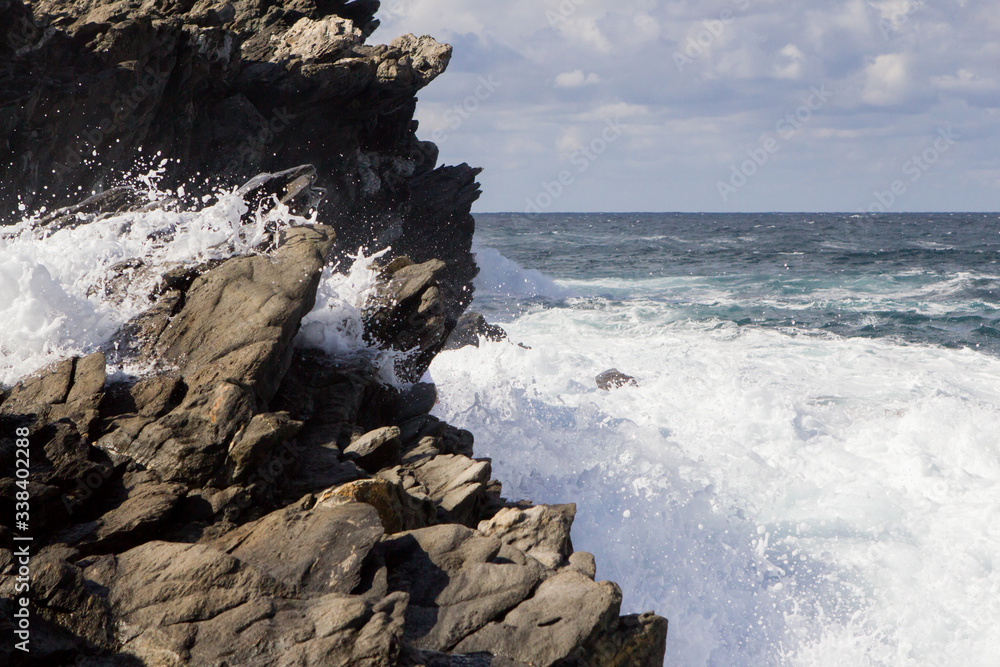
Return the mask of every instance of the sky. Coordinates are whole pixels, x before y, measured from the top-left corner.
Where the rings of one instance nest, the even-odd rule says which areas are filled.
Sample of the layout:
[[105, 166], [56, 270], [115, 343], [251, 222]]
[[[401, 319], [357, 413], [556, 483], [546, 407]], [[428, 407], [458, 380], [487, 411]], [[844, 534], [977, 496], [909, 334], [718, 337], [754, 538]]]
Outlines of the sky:
[[483, 195], [474, 210], [523, 212], [616, 211], [996, 211], [1000, 196], [1000, 1], [934, 0], [679, 0], [384, 0], [378, 16], [383, 23], [371, 40], [386, 42], [403, 33], [428, 34], [455, 47], [449, 70], [418, 94], [419, 137], [439, 144], [442, 163], [482, 166]]

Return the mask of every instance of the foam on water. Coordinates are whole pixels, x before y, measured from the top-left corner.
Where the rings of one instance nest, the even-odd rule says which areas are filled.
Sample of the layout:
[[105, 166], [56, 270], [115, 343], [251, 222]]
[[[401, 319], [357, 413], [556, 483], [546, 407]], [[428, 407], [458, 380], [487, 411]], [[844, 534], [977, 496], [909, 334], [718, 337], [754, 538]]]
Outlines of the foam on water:
[[[175, 264], [193, 264], [247, 252], [263, 240], [266, 229], [308, 222], [280, 205], [266, 213], [257, 212], [247, 218], [247, 204], [233, 192], [220, 192], [215, 203], [196, 210], [172, 211], [158, 210], [113, 216], [53, 232], [37, 227], [34, 217], [2, 230], [0, 237], [0, 384], [8, 384], [60, 357], [91, 352], [109, 340], [124, 322], [151, 306], [150, 295], [164, 267]], [[141, 260], [142, 267], [112, 270], [126, 260]], [[168, 195], [150, 190], [151, 199]]]
[[[865, 338], [849, 338], [793, 328], [740, 327], [726, 321], [679, 319], [668, 304], [649, 299], [624, 300], [588, 299], [526, 313], [504, 324], [512, 339], [532, 349], [503, 342], [441, 353], [430, 369], [440, 392], [439, 416], [476, 434], [478, 455], [490, 456], [508, 497], [579, 504], [573, 546], [596, 554], [600, 576], [623, 586], [625, 611], [655, 610], [670, 619], [667, 663], [682, 665], [1000, 665], [1000, 359], [973, 351]], [[637, 377], [640, 385], [601, 393], [593, 376], [612, 366]]]
[[380, 380], [385, 384], [398, 387], [406, 385], [396, 375], [396, 362], [405, 356], [404, 352], [380, 349], [364, 340], [364, 311], [375, 292], [377, 272], [374, 262], [392, 249], [386, 248], [367, 257], [361, 249], [352, 257], [353, 262], [347, 273], [338, 273], [336, 266], [330, 265], [325, 268], [321, 277], [313, 310], [303, 318], [301, 327], [294, 340], [296, 347], [319, 349], [336, 358], [343, 360], [363, 358], [375, 366]]
[[572, 295], [572, 291], [558, 284], [537, 270], [525, 269], [503, 256], [495, 249], [474, 244], [473, 249], [480, 271], [476, 280], [477, 288], [495, 295], [502, 295], [508, 297], [528, 296], [537, 295], [558, 298]]

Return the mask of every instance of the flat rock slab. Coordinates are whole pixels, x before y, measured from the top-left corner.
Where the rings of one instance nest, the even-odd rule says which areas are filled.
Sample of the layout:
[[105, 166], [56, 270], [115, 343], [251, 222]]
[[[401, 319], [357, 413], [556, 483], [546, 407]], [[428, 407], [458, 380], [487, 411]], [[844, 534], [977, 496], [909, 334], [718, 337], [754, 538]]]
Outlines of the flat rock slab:
[[185, 485], [157, 482], [153, 481], [136, 485], [121, 504], [108, 512], [95, 521], [77, 526], [62, 538], [68, 543], [75, 544], [82, 554], [98, 554], [127, 549], [155, 536], [156, 530], [167, 523], [175, 509], [187, 493]]
[[360, 582], [362, 565], [368, 554], [385, 532], [375, 507], [362, 503], [350, 503], [342, 505], [320, 505], [308, 510], [291, 507], [273, 512], [259, 520], [240, 527], [212, 544], [218, 548], [252, 565], [292, 590], [304, 593], [350, 593]]
[[375, 473], [384, 468], [392, 467], [399, 462], [400, 450], [400, 429], [394, 425], [373, 430], [360, 436], [344, 449], [345, 457], [356, 462], [361, 468], [370, 473]]
[[373, 603], [356, 596], [333, 593], [302, 599], [246, 562], [206, 545], [150, 542], [117, 556], [101, 557], [85, 570], [85, 577], [106, 590], [111, 609], [120, 622], [115, 626], [122, 651], [146, 664], [179, 667], [183, 665], [279, 665], [315, 667], [367, 664], [387, 667], [397, 663], [400, 650], [406, 595], [390, 595]]
[[549, 506], [541, 505], [524, 510], [516, 507], [503, 508], [489, 521], [480, 522], [478, 529], [482, 534], [494, 536], [537, 560], [547, 567], [554, 569], [564, 566], [573, 552], [570, 536], [570, 531], [576, 511], [575, 504]]
[[389, 590], [409, 593], [410, 602], [406, 612], [406, 640], [417, 648], [441, 651], [447, 651], [464, 638], [505, 613], [527, 598], [541, 579], [543, 569], [536, 564], [519, 564], [498, 557], [503, 546], [497, 539], [484, 536], [461, 526], [446, 524], [397, 534], [384, 540], [378, 547], [387, 568]]
[[566, 660], [573, 664], [588, 664], [586, 650], [609, 625], [617, 622], [621, 599], [620, 589], [611, 582], [596, 583], [581, 573], [567, 569], [542, 582], [533, 596], [508, 613], [501, 621], [491, 623], [458, 644], [454, 650], [459, 653], [488, 652], [542, 667], [547, 667]]

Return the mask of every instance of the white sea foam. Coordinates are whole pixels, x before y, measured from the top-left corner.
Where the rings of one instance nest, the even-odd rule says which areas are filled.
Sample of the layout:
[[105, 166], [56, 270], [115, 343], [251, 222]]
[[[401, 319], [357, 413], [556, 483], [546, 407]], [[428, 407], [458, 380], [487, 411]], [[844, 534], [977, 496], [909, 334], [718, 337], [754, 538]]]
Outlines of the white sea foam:
[[904, 279], [906, 274], [892, 274], [876, 278], [868, 276], [856, 279], [842, 279], [837, 283], [820, 284], [814, 279], [799, 281], [789, 280], [783, 286], [799, 287], [800, 293], [760, 296], [761, 286], [749, 277], [742, 281], [738, 275], [723, 279], [703, 276], [666, 276], [631, 280], [624, 278], [612, 277], [584, 280], [563, 280], [556, 284], [575, 295], [604, 295], [616, 298], [654, 296], [659, 300], [668, 293], [679, 308], [688, 305], [747, 307], [747, 297], [742, 291], [754, 292], [753, 304], [766, 308], [778, 308], [788, 311], [818, 309], [836, 310], [845, 312], [900, 311], [929, 316], [945, 315], [960, 310], [977, 310], [982, 306], [979, 300], [957, 298], [977, 280], [998, 281], [997, 276], [967, 272], [960, 272], [935, 279], [927, 278], [909, 285]]
[[[1000, 665], [1000, 424], [1000, 360], [977, 352], [828, 335], [799, 335], [716, 322], [691, 322], [662, 315], [652, 301], [607, 303], [601, 308], [576, 308], [566, 307], [530, 312], [504, 325], [512, 339], [532, 349], [501, 342], [442, 353], [431, 366], [440, 397], [439, 416], [476, 433], [478, 455], [491, 456], [507, 497], [579, 504], [573, 546], [596, 553], [600, 575], [622, 585], [625, 611], [655, 610], [670, 619], [667, 663], [681, 665]], [[601, 393], [593, 376], [612, 366], [638, 377], [639, 386]]]
[[476, 289], [495, 295], [504, 295], [510, 297], [543, 296], [553, 298], [560, 298], [572, 295], [572, 292], [538, 271], [523, 269], [514, 262], [504, 257], [494, 248], [474, 245], [473, 250], [476, 256], [480, 271], [476, 279]]
[[336, 266], [328, 266], [324, 269], [317, 292], [316, 302], [312, 311], [303, 318], [301, 327], [294, 340], [296, 347], [319, 349], [336, 358], [348, 360], [362, 356], [377, 367], [381, 382], [394, 386], [404, 386], [395, 371], [395, 362], [403, 356], [404, 352], [380, 349], [364, 340], [364, 311], [375, 291], [377, 272], [374, 261], [389, 252], [389, 247], [370, 256], [365, 256], [361, 248], [353, 258], [353, 262], [347, 273], [339, 273]]
[[[49, 233], [29, 218], [2, 230], [0, 237], [0, 384], [8, 384], [56, 359], [72, 354], [89, 353], [106, 342], [124, 322], [152, 305], [148, 297], [161, 273], [156, 269], [177, 263], [195, 263], [228, 257], [248, 250], [262, 241], [266, 229], [307, 222], [304, 218], [294, 216], [283, 206], [251, 216], [250, 222], [240, 222], [248, 208], [242, 199], [231, 192], [221, 192], [215, 203], [199, 210], [128, 213]], [[121, 293], [112, 299], [106, 294], [115, 275], [111, 268], [127, 260], [141, 260], [144, 268], [126, 269], [117, 288]], [[164, 194], [151, 191], [153, 198]]]

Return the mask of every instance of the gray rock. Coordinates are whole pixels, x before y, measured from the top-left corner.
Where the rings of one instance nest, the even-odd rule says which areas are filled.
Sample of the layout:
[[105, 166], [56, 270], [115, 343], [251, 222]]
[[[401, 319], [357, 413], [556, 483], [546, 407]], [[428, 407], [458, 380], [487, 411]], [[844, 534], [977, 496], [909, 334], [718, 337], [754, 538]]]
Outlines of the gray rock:
[[497, 537], [505, 543], [536, 559], [548, 568], [555, 569], [564, 566], [573, 550], [570, 538], [570, 531], [576, 511], [575, 504], [549, 506], [545, 505], [536, 506], [525, 510], [515, 507], [511, 507], [500, 510], [492, 519], [478, 523], [479, 532]]
[[[84, 650], [88, 643], [103, 648], [112, 648], [113, 638], [110, 631], [110, 612], [106, 600], [88, 586], [81, 569], [68, 561], [79, 556], [74, 550], [57, 546], [43, 549], [32, 557], [31, 564], [31, 586], [32, 598], [39, 616], [71, 632], [77, 641], [76, 650]], [[14, 594], [14, 590], [4, 590], [4, 594]]]
[[630, 615], [619, 618], [594, 643], [590, 651], [591, 663], [595, 665], [633, 665], [637, 667], [661, 667], [664, 660], [668, 627], [667, 620], [652, 613], [646, 613], [639, 615]]
[[279, 37], [272, 59], [277, 60], [296, 58], [306, 62], [334, 62], [350, 55], [354, 46], [359, 46], [363, 41], [362, 32], [348, 19], [336, 16], [327, 16], [315, 21], [307, 17], [301, 18]]
[[117, 417], [123, 415], [137, 415], [154, 419], [161, 417], [179, 404], [186, 393], [186, 387], [178, 374], [159, 374], [143, 378], [133, 384], [119, 384], [110, 386], [102, 408], [103, 413]]
[[[28, 491], [31, 501], [31, 529], [47, 540], [69, 521], [90, 510], [100, 500], [101, 492], [108, 479], [114, 477], [113, 464], [107, 455], [89, 444], [73, 422], [68, 420], [47, 424], [42, 420], [23, 415], [18, 410], [13, 417], [0, 414], [0, 424], [8, 434], [13, 434], [15, 426], [30, 428], [29, 451], [31, 464], [31, 473], [26, 489], [14, 477], [15, 469], [13, 440], [3, 438], [0, 442], [0, 475], [0, 497], [12, 507], [18, 492]], [[13, 518], [12, 512], [0, 525], [0, 534]]]
[[586, 552], [573, 552], [568, 559], [568, 566], [586, 576], [592, 580], [596, 578], [596, 563], [593, 554]]
[[353, 460], [363, 469], [370, 473], [376, 473], [381, 469], [391, 467], [398, 463], [400, 452], [400, 429], [395, 426], [390, 426], [376, 429], [362, 435], [351, 443], [344, 451], [345, 456], [349, 459]]
[[607, 391], [627, 385], [638, 386], [636, 379], [613, 368], [599, 374], [594, 378], [599, 389]]
[[55, 363], [20, 381], [8, 393], [0, 409], [6, 415], [42, 410], [51, 405], [64, 403], [72, 386], [73, 374], [76, 358], [70, 358]]
[[446, 264], [437, 259], [418, 264], [391, 263], [383, 270], [381, 283], [375, 296], [370, 303], [365, 321], [366, 336], [373, 342], [408, 353], [406, 358], [397, 362], [397, 374], [406, 381], [415, 382], [422, 377], [434, 356], [444, 345], [454, 323], [448, 326], [442, 283], [446, 274]]
[[502, 620], [490, 623], [455, 646], [455, 652], [468, 653], [483, 651], [544, 667], [565, 661], [571, 664], [590, 664], [587, 649], [609, 625], [617, 621], [622, 592], [611, 582], [596, 583], [581, 573], [566, 569], [541, 583], [533, 596], [506, 614]]
[[443, 349], [447, 351], [469, 346], [479, 347], [481, 338], [493, 342], [497, 342], [509, 339], [506, 333], [500, 326], [489, 324], [481, 313], [471, 311], [467, 311], [458, 320], [455, 327], [449, 336]]
[[[322, 266], [333, 241], [327, 228], [291, 228], [273, 257], [252, 256], [232, 259], [196, 279], [186, 294], [183, 307], [147, 346], [162, 360], [176, 364], [189, 389], [182, 404], [152, 424], [146, 425], [132, 442], [118, 442], [119, 451], [161, 472], [166, 480], [204, 484], [224, 473], [223, 465], [234, 436], [249, 423], [255, 410], [268, 405], [291, 362], [293, 337], [304, 314], [311, 310]], [[259, 450], [247, 459], [247, 464], [258, 458]]]
[[242, 561], [205, 545], [151, 542], [117, 556], [105, 556], [86, 568], [84, 576], [106, 589], [112, 613], [121, 620], [114, 629], [122, 651], [147, 664], [170, 665], [197, 664], [280, 665], [392, 665], [399, 657], [406, 595], [389, 595], [372, 604], [356, 596], [333, 593], [307, 598], [292, 598], [283, 586]]
[[471, 526], [478, 522], [478, 510], [485, 502], [486, 487], [491, 475], [491, 462], [487, 459], [476, 460], [460, 455], [439, 455], [423, 459], [407, 466], [419, 483], [426, 488], [429, 496], [438, 506], [443, 520]]
[[213, 543], [217, 548], [253, 565], [291, 590], [301, 593], [350, 593], [360, 582], [362, 564], [368, 553], [384, 533], [377, 511], [371, 506], [360, 502], [334, 506], [318, 505], [312, 509], [288, 508], [274, 512], [257, 521], [244, 525]]
[[125, 501], [94, 521], [79, 525], [61, 535], [62, 540], [75, 546], [83, 554], [99, 554], [128, 549], [154, 537], [167, 523], [175, 509], [188, 491], [183, 485], [151, 481], [138, 484], [129, 490]]
[[521, 565], [495, 560], [503, 546], [497, 539], [480, 535], [470, 529], [451, 524], [430, 527], [394, 535], [385, 539], [379, 546], [388, 574], [388, 590], [408, 592], [410, 601], [406, 611], [405, 639], [416, 648], [445, 651], [528, 597], [541, 579], [542, 568], [536, 564]]
[[278, 412], [276, 413], [261, 413], [254, 415], [246, 426], [235, 435], [229, 447], [228, 460], [231, 471], [229, 478], [236, 482], [245, 480], [254, 470], [258, 468], [270, 457], [275, 446], [281, 442], [296, 435], [302, 429], [302, 422], [290, 419], [288, 412]]
[[437, 515], [437, 506], [428, 494], [427, 490], [416, 478], [412, 472], [400, 465], [390, 469], [379, 471], [376, 478], [389, 482], [396, 491], [400, 505], [400, 524], [402, 530], [412, 530], [428, 526], [433, 524]]
[[234, 258], [197, 278], [186, 293], [184, 306], [156, 341], [157, 357], [177, 364], [184, 379], [193, 392], [204, 386], [234, 379], [249, 387], [258, 403], [265, 406], [272, 397], [291, 362], [291, 339], [297, 331], [301, 317], [312, 309], [320, 274], [333, 243], [333, 234], [325, 226], [288, 228], [279, 247], [271, 257], [255, 256]]
[[84, 437], [90, 432], [99, 416], [98, 409], [102, 398], [105, 379], [105, 356], [98, 352], [82, 358], [74, 357], [57, 362], [24, 379], [13, 387], [0, 406], [0, 415], [13, 416], [19, 415], [24, 416], [31, 415], [41, 422], [71, 419]]

